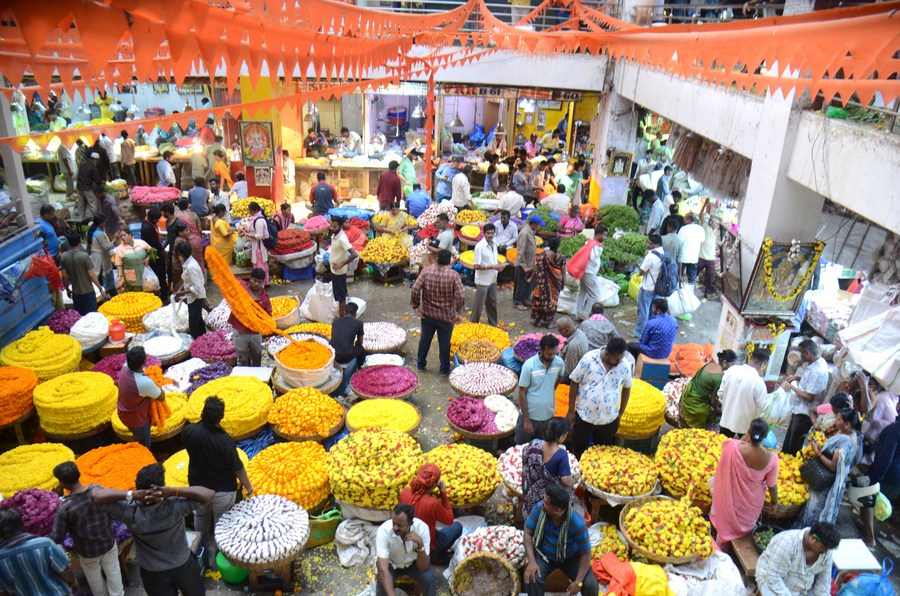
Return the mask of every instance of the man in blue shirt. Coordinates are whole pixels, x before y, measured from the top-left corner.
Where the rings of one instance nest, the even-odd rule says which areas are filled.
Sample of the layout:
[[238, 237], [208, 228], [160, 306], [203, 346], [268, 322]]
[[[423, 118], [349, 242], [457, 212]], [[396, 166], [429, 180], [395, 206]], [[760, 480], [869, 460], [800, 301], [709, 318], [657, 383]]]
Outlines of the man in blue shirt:
[[16, 507], [5, 507], [0, 510], [0, 591], [12, 594], [52, 596], [67, 596], [78, 589], [78, 583], [72, 571], [68, 566], [69, 562], [64, 550], [48, 538], [34, 535], [23, 531], [23, 521], [21, 512]]
[[58, 257], [59, 247], [59, 240], [54, 226], [55, 218], [55, 208], [51, 205], [47, 204], [40, 207], [40, 216], [37, 221], [45, 250], [54, 258]]
[[580, 593], [584, 596], [598, 596], [599, 586], [591, 570], [591, 547], [585, 520], [569, 506], [569, 493], [559, 484], [551, 484], [546, 490], [542, 502], [535, 505], [525, 523], [524, 544], [527, 564], [524, 574], [526, 592], [530, 596], [543, 596], [546, 578], [556, 569], [562, 570], [571, 581], [566, 592], [570, 594]]
[[535, 438], [543, 439], [546, 423], [554, 416], [555, 406], [555, 391], [565, 372], [565, 362], [557, 355], [559, 340], [553, 335], [543, 335], [540, 343], [539, 352], [524, 363], [520, 374], [518, 399], [521, 413], [518, 418], [515, 433], [516, 444], [528, 443]]
[[418, 218], [427, 208], [431, 203], [430, 199], [426, 193], [421, 190], [421, 185], [418, 183], [414, 183], [412, 187], [413, 191], [406, 197], [406, 205], [408, 213], [413, 217]]
[[658, 297], [653, 300], [651, 307], [651, 316], [644, 328], [640, 342], [629, 342], [628, 347], [629, 352], [637, 359], [638, 355], [642, 353], [652, 359], [666, 359], [670, 355], [678, 329], [678, 321], [668, 313], [668, 303], [666, 298]]
[[452, 195], [451, 180], [458, 171], [458, 159], [455, 155], [450, 162], [445, 162], [438, 167], [435, 174], [436, 178], [436, 198], [437, 202], [445, 201], [449, 201]]

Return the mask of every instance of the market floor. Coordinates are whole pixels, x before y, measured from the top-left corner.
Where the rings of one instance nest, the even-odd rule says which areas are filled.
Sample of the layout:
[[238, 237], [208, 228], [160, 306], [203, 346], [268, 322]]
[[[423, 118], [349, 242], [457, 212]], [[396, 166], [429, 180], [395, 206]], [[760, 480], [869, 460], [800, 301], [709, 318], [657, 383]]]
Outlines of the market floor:
[[[347, 569], [339, 564], [333, 543], [306, 551], [295, 565], [295, 585], [301, 594], [323, 594], [339, 596], [353, 596], [363, 591], [373, 576], [367, 568], [360, 566]], [[351, 296], [362, 298], [368, 303], [362, 321], [391, 321], [408, 330], [406, 357], [408, 366], [413, 366], [419, 338], [419, 321], [409, 306], [409, 283], [380, 284], [369, 281], [358, 281], [349, 285]], [[452, 441], [453, 437], [447, 426], [446, 406], [453, 393], [446, 379], [437, 373], [437, 348], [434, 344], [430, 353], [428, 371], [419, 374], [420, 387], [411, 399], [423, 415], [417, 438], [425, 451]], [[721, 311], [721, 302], [704, 300], [691, 322], [681, 322], [677, 343], [713, 343]], [[529, 313], [512, 309], [511, 289], [501, 289], [499, 297], [499, 316], [502, 327], [507, 330], [513, 340], [520, 334], [542, 331], [530, 324]], [[635, 302], [625, 296], [620, 306], [607, 309], [607, 314], [626, 338], [635, 324], [636, 310]], [[485, 513], [490, 523], [510, 523], [512, 510], [501, 488], [487, 504]], [[878, 553], [880, 558], [886, 554], [900, 560], [900, 527], [881, 524], [879, 528], [880, 542], [885, 545]], [[296, 295], [301, 301], [314, 282], [308, 281], [282, 286], [271, 286], [271, 296]], [[207, 588], [210, 592], [224, 594], [248, 594], [247, 586], [231, 586], [222, 581], [207, 579]], [[848, 511], [842, 511], [841, 532], [846, 537], [859, 535]], [[142, 594], [136, 562], [132, 562], [132, 585], [125, 592], [129, 595]], [[215, 306], [221, 297], [214, 285], [210, 284], [209, 302]], [[448, 582], [438, 573], [439, 594], [449, 594]], [[474, 295], [473, 289], [466, 288], [467, 305], [471, 305]], [[501, 444], [500, 450], [508, 446]]]

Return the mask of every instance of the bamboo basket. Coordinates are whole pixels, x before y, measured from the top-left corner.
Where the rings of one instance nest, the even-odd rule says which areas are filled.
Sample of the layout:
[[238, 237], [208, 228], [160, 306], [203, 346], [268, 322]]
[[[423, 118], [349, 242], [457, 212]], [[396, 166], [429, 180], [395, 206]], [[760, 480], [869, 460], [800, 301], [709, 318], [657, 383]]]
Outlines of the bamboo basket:
[[454, 431], [466, 439], [482, 441], [487, 441], [498, 440], [510, 436], [516, 432], [514, 428], [507, 431], [490, 434], [485, 434], [475, 433], [461, 428], [453, 423], [448, 418], [448, 426]]
[[[155, 435], [151, 435], [151, 443], [159, 443], [170, 439], [179, 435], [187, 425], [186, 421], [175, 428], [165, 433]], [[134, 440], [132, 433], [122, 433], [114, 429], [114, 433], [118, 439], [124, 442], [130, 442]]]
[[274, 434], [287, 441], [297, 442], [310, 441], [321, 442], [325, 441], [341, 431], [345, 424], [346, 416], [346, 410], [341, 406], [344, 411], [340, 421], [328, 431], [327, 436], [313, 435], [293, 435], [283, 431], [276, 425], [270, 425]]
[[461, 561], [454, 571], [450, 584], [451, 594], [455, 596], [482, 596], [486, 594], [497, 596], [518, 596], [520, 589], [519, 574], [509, 561], [503, 556], [488, 552], [478, 552], [470, 555]]
[[687, 556], [677, 557], [670, 557], [659, 555], [650, 551], [635, 543], [631, 538], [628, 532], [625, 522], [626, 516], [631, 509], [640, 507], [651, 502], [663, 500], [674, 500], [666, 496], [650, 496], [635, 500], [625, 505], [622, 509], [619, 516], [619, 528], [626, 544], [632, 552], [650, 561], [664, 565], [667, 564], [680, 565], [692, 563], [700, 559], [699, 555], [695, 554]]

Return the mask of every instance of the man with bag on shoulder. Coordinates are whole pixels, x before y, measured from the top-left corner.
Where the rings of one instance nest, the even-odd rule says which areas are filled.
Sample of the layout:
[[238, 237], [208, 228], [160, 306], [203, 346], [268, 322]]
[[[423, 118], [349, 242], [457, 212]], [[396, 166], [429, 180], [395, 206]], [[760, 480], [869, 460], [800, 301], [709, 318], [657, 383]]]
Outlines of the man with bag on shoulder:
[[[608, 230], [606, 226], [598, 225], [594, 231], [594, 238], [586, 243], [573, 258], [573, 268], [582, 259], [586, 259], [586, 266], [580, 281], [579, 289], [576, 300], [576, 317], [581, 320], [590, 319], [592, 306], [599, 300], [600, 288], [597, 274], [600, 269], [603, 246]], [[567, 266], [567, 270], [572, 276], [572, 271]], [[579, 255], [584, 250], [588, 255], [583, 254]]]
[[717, 394], [720, 400], [722, 414], [719, 426], [719, 433], [730, 438], [739, 438], [746, 433], [752, 421], [763, 413], [766, 408], [768, 399], [765, 384], [760, 374], [770, 357], [769, 350], [758, 348], [753, 351], [747, 364], [730, 366], [724, 373]]
[[648, 251], [640, 267], [641, 282], [637, 302], [637, 311], [638, 319], [633, 334], [635, 338], [641, 338], [650, 314], [651, 303], [656, 296], [656, 283], [662, 269], [664, 258], [667, 254], [662, 246], [662, 238], [657, 234], [650, 234], [648, 241]]
[[804, 339], [799, 345], [801, 359], [806, 365], [806, 369], [800, 376], [794, 375], [786, 377], [781, 387], [791, 394], [792, 414], [783, 444], [783, 453], [794, 455], [802, 448], [804, 440], [812, 425], [812, 420], [809, 414], [810, 410], [818, 407], [822, 403], [828, 387], [829, 373], [828, 365], [821, 356], [819, 345], [811, 339]]

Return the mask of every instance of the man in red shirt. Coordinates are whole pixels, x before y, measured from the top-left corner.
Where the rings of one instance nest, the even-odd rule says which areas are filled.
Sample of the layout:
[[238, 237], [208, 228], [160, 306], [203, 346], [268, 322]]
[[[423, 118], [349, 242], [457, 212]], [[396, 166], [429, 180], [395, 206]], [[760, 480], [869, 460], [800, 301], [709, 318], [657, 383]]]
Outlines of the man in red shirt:
[[[400, 502], [412, 505], [415, 509], [416, 517], [427, 524], [431, 535], [431, 559], [447, 560], [450, 547], [459, 539], [462, 533], [462, 525], [454, 519], [453, 512], [446, 491], [446, 486], [440, 478], [441, 471], [435, 464], [427, 463], [420, 467], [416, 477], [410, 482], [410, 486], [403, 489], [400, 495]], [[436, 486], [439, 490], [440, 497], [433, 496], [433, 491]], [[439, 529], [435, 528], [437, 521], [446, 526]]]
[[[262, 334], [252, 332], [239, 322], [232, 312], [228, 321], [233, 327], [233, 334], [238, 366], [246, 366], [257, 367], [261, 366], [262, 346]], [[260, 307], [271, 315], [272, 311], [271, 301], [264, 288], [266, 272], [259, 268], [254, 268], [248, 282], [240, 280], [242, 286]]]
[[165, 400], [165, 393], [147, 376], [143, 372], [146, 361], [146, 354], [143, 347], [131, 347], [126, 354], [126, 362], [119, 373], [117, 411], [121, 421], [132, 433], [133, 441], [140, 443], [149, 449], [151, 445], [150, 399], [156, 399]]
[[388, 167], [388, 171], [382, 173], [379, 179], [376, 193], [380, 208], [383, 212], [390, 209], [393, 203], [399, 203], [403, 197], [402, 182], [397, 172], [400, 163], [396, 161], [391, 161]]

